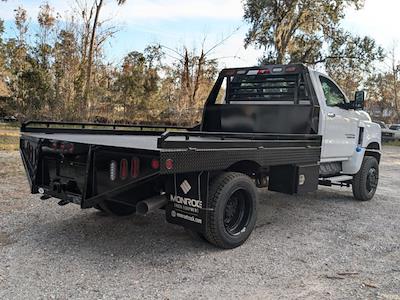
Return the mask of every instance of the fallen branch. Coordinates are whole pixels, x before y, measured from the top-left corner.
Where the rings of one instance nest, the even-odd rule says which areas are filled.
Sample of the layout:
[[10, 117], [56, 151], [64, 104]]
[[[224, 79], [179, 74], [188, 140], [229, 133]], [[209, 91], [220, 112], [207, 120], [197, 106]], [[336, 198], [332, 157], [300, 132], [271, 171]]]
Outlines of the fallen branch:
[[359, 272], [340, 272], [338, 273], [337, 274], [337, 275], [342, 276], [346, 276], [359, 275]]
[[377, 288], [377, 286], [373, 284], [369, 283], [367, 283], [363, 282], [363, 285], [367, 287], [373, 288]]
[[326, 275], [324, 276], [328, 279], [336, 279], [341, 280], [346, 278], [341, 276], [336, 276]]

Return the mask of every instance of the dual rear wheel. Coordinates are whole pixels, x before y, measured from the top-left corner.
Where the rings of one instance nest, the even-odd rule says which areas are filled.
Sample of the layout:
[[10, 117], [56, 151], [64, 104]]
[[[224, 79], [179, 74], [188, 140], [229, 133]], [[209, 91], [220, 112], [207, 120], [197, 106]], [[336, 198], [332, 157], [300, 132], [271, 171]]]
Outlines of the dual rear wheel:
[[219, 247], [228, 249], [237, 247], [245, 242], [253, 230], [255, 226], [257, 214], [257, 190], [253, 181], [247, 176], [240, 173], [228, 172], [220, 175], [214, 179], [209, 191], [209, 198], [208, 205], [210, 210], [207, 214], [206, 220], [207, 224], [204, 236], [209, 242]]

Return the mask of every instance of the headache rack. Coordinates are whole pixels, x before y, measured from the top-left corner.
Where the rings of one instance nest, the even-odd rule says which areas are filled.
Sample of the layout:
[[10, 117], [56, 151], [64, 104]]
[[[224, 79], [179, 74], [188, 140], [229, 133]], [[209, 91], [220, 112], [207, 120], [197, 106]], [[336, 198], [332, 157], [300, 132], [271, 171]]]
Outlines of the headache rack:
[[309, 105], [313, 103], [312, 92], [309, 88], [308, 70], [303, 65], [297, 64], [292, 65], [269, 65], [247, 68], [224, 69], [220, 74], [220, 78], [227, 78], [226, 83], [226, 88], [225, 103], [230, 104], [248, 104], [252, 103], [265, 104], [303, 104]]
[[228, 82], [226, 102], [231, 103], [241, 101], [245, 102], [252, 101], [262, 101], [266, 103], [274, 103], [277, 101], [290, 104], [297, 104], [308, 101], [308, 105], [310, 102], [309, 92], [305, 87], [303, 75], [300, 73], [297, 74], [263, 75], [249, 75], [245, 74], [241, 75], [237, 75], [233, 77], [232, 81]]

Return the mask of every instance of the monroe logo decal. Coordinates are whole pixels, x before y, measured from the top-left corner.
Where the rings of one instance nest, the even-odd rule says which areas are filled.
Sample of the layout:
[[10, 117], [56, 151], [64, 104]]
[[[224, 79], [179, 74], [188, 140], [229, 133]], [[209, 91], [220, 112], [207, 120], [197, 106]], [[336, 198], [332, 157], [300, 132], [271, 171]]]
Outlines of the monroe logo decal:
[[184, 180], [181, 184], [180, 186], [183, 192], [186, 194], [191, 190], [191, 186], [187, 180]]
[[185, 198], [177, 195], [175, 196], [174, 197], [171, 193], [170, 197], [170, 201], [176, 203], [183, 205], [188, 206], [195, 208], [202, 208], [202, 201], [194, 199], [189, 198]]

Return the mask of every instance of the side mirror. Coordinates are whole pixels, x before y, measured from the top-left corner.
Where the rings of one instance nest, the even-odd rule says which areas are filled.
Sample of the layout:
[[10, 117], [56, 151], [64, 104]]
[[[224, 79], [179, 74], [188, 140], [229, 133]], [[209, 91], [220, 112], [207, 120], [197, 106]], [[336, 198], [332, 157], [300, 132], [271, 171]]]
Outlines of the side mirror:
[[360, 110], [364, 109], [365, 93], [366, 95], [365, 91], [357, 91], [355, 94], [354, 102], [353, 100], [352, 103], [354, 105], [352, 105], [355, 110]]

